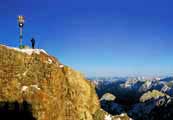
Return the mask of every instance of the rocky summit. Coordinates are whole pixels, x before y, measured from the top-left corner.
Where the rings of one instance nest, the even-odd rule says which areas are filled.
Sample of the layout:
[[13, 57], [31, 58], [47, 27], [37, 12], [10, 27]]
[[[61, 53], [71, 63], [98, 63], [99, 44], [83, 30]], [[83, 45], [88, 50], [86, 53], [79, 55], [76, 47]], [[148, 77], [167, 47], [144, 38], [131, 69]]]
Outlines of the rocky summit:
[[44, 50], [38, 49], [21, 49], [0, 45], [0, 112], [8, 109], [10, 110], [21, 111], [27, 107], [26, 103], [31, 106], [26, 109], [29, 109], [32, 114], [33, 118], [31, 119], [42, 120], [93, 120], [93, 114], [100, 108], [96, 93], [93, 85], [83, 77], [83, 75], [67, 66], [62, 64], [54, 57], [47, 54]]
[[42, 49], [36, 49], [24, 48], [22, 49], [0, 45], [0, 119], [9, 120], [15, 119], [22, 120], [117, 120], [126, 120], [130, 119], [127, 115], [123, 114], [112, 116], [101, 109], [100, 105], [99, 100], [96, 93], [94, 84], [87, 80], [85, 78], [80, 72], [76, 71], [69, 67], [61, 63], [54, 57], [50, 55]]

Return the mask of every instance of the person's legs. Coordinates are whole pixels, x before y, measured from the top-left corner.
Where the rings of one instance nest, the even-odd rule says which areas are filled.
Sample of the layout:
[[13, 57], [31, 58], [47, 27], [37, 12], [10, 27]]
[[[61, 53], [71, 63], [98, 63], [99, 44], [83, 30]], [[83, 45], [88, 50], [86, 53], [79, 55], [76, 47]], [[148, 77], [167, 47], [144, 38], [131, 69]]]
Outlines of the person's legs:
[[34, 43], [32, 43], [32, 47], [34, 50]]

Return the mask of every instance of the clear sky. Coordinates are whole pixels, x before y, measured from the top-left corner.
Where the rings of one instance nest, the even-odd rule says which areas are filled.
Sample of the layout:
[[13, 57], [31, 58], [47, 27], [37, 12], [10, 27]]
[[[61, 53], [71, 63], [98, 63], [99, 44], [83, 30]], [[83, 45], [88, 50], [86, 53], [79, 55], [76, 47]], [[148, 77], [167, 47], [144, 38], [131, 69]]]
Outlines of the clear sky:
[[0, 0], [0, 43], [6, 44], [12, 46], [19, 46], [18, 34], [19, 32], [17, 21], [17, 15], [23, 15], [27, 18], [24, 27], [24, 44], [31, 45], [30, 40], [33, 36], [36, 40], [37, 47], [45, 49], [48, 53], [57, 57], [61, 62], [70, 66], [84, 73], [89, 76], [102, 76], [113, 75], [117, 76], [136, 75], [171, 75], [173, 71], [173, 0]]

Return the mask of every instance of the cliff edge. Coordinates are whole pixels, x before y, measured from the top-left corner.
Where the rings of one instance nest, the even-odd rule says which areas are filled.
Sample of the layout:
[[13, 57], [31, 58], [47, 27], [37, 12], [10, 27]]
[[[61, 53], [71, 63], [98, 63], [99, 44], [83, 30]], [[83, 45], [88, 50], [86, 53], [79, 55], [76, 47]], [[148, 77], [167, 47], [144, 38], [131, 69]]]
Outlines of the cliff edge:
[[[98, 99], [95, 90], [94, 86], [88, 81], [78, 72], [67, 66], [62, 64], [54, 57], [47, 54], [44, 50], [38, 49], [22, 49], [14, 48], [2, 45], [0, 45], [0, 102], [6, 102], [11, 103], [15, 102], [20, 103], [26, 102], [31, 105], [31, 111], [33, 115], [36, 120], [92, 120], [95, 113], [100, 107]], [[18, 110], [22, 109], [22, 105], [20, 109]], [[2, 108], [2, 104], [0, 107]]]

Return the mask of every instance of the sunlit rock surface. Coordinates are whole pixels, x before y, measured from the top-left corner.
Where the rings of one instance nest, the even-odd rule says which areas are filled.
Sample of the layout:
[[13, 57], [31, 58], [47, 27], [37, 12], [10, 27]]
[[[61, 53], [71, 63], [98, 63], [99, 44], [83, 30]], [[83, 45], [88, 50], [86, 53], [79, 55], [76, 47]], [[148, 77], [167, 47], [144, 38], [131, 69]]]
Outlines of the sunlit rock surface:
[[45, 51], [37, 49], [36, 50], [30, 49], [21, 49], [9, 47], [0, 44], [0, 102], [13, 102], [22, 103], [25, 101], [32, 106], [31, 112], [36, 120], [92, 120], [95, 113], [100, 107], [98, 99], [93, 85], [88, 81], [78, 72], [65, 65], [61, 64], [55, 57], [48, 55]]
[[149, 91], [143, 94], [140, 98], [140, 102], [144, 102], [151, 99], [156, 99], [160, 97], [166, 96], [169, 97], [169, 96], [163, 93], [156, 90], [151, 90], [153, 91]]
[[127, 114], [123, 113], [122, 114], [113, 116], [106, 112], [102, 109], [98, 109], [94, 115], [94, 120], [132, 120]]
[[106, 93], [101, 97], [100, 101], [104, 100], [109, 101], [114, 101], [116, 98], [117, 97], [110, 93]]

